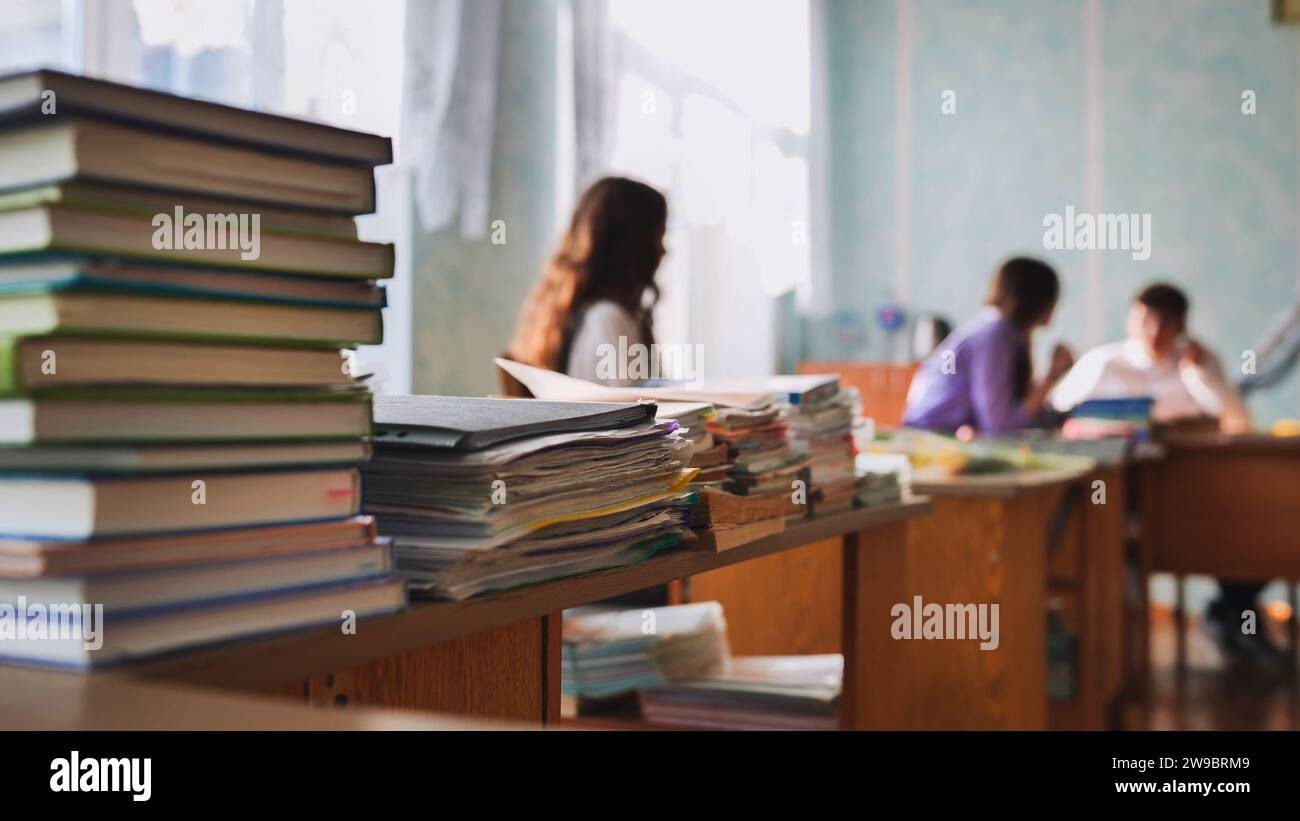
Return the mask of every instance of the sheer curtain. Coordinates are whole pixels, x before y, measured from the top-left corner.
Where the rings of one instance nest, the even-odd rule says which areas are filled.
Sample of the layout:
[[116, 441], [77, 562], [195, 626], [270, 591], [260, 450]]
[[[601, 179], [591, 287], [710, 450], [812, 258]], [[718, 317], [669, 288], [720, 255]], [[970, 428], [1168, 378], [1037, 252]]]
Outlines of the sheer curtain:
[[799, 0], [718, 0], [707, 3], [669, 0], [649, 4], [631, 0], [572, 0], [574, 154], [570, 192], [602, 174], [617, 173], [641, 178], [665, 191], [670, 201], [669, 255], [659, 277], [664, 295], [655, 321], [659, 341], [704, 344], [704, 375], [736, 377], [771, 374], [777, 358], [776, 298], [793, 290], [806, 295], [810, 288], [810, 124], [811, 110], [810, 6]]
[[422, 227], [429, 232], [457, 223], [461, 238], [476, 240], [486, 237], [489, 219], [491, 167], [498, 83], [502, 0], [424, 0], [409, 6], [407, 25], [407, 135], [415, 158], [415, 198]]

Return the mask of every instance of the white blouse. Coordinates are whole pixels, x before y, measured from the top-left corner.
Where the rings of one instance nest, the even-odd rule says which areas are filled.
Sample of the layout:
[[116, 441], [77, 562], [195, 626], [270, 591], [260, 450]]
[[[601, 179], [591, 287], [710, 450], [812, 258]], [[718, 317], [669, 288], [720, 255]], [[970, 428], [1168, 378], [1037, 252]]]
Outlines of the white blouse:
[[612, 301], [602, 300], [593, 303], [586, 308], [579, 322], [571, 343], [566, 371], [568, 375], [590, 381], [610, 385], [630, 385], [634, 380], [627, 378], [629, 364], [624, 355], [634, 344], [643, 344], [640, 324], [623, 307]]
[[1249, 415], [1236, 391], [1228, 381], [1218, 358], [1208, 351], [1202, 366], [1180, 365], [1177, 352], [1162, 363], [1154, 362], [1136, 341], [1124, 340], [1093, 349], [1080, 358], [1053, 390], [1049, 400], [1058, 410], [1065, 411], [1087, 399], [1145, 396], [1155, 398], [1152, 415], [1158, 422], [1205, 415], [1219, 417], [1227, 416], [1248, 422]]

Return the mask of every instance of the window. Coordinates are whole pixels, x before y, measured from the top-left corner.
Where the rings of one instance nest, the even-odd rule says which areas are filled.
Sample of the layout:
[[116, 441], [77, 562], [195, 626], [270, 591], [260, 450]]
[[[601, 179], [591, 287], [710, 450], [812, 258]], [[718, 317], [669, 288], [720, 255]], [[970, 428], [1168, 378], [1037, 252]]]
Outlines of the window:
[[[756, 0], [714, 0], [710, 2], [610, 0], [609, 13], [618, 70], [610, 171], [642, 178], [666, 191], [670, 200], [669, 256], [660, 275], [664, 294], [656, 322], [658, 337], [705, 344], [705, 375], [753, 376], [770, 373], [775, 361], [775, 297], [808, 284], [810, 263], [808, 247], [810, 82], [809, 4], [798, 0], [769, 0], [756, 12]], [[729, 305], [727, 312], [692, 311], [693, 305]]]
[[404, 2], [359, 3], [349, 0], [66, 0], [61, 4], [42, 0], [9, 0], [0, 28], [0, 64], [7, 70], [52, 66], [229, 104], [311, 119], [394, 137], [396, 165], [378, 169], [378, 212], [357, 219], [362, 239], [398, 243], [398, 274], [390, 283], [390, 306], [385, 312], [385, 344], [360, 351], [361, 366], [376, 370], [378, 387], [389, 392], [410, 391], [410, 317], [408, 244], [410, 211], [398, 139], [401, 119], [405, 10]]

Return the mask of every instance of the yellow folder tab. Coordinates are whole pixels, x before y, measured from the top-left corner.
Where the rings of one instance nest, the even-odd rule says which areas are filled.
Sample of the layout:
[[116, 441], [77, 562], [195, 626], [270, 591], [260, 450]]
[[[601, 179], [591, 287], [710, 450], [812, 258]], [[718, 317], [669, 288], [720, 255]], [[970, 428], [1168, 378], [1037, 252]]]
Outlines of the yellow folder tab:
[[686, 487], [701, 471], [697, 468], [683, 468], [678, 474], [669, 477], [664, 490], [650, 493], [620, 502], [588, 510], [557, 514], [533, 521], [521, 527], [522, 532], [534, 532], [557, 524], [584, 520], [621, 512], [639, 507], [671, 497], [682, 492]]

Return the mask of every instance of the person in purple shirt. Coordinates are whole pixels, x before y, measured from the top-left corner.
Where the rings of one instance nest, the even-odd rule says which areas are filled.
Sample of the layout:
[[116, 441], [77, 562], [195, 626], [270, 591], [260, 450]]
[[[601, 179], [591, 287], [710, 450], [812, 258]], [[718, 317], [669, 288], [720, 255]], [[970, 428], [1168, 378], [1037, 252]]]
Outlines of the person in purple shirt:
[[1058, 274], [1048, 265], [1032, 258], [1017, 257], [1006, 261], [996, 273], [984, 308], [976, 317], [956, 328], [918, 368], [909, 390], [903, 422], [904, 426], [954, 433], [1000, 434], [1030, 425], [1042, 409], [1048, 392], [1073, 364], [1073, 355], [1059, 343], [1053, 352], [1050, 371], [1045, 381], [1035, 382], [1032, 372], [1031, 333], [1050, 322], [1060, 293]]

